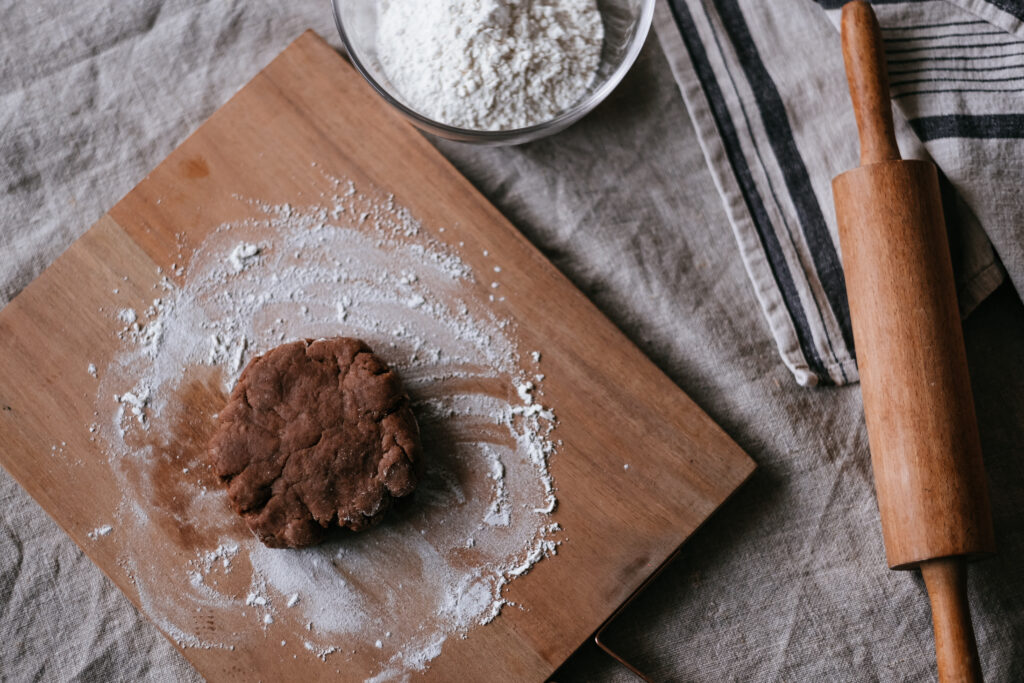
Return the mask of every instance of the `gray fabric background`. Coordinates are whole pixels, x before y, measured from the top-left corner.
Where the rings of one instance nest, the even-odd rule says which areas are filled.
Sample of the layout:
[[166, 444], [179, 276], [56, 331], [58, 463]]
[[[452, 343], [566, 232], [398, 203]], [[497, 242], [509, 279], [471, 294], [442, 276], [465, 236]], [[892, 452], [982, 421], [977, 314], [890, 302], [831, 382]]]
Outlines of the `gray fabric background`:
[[[886, 570], [857, 387], [815, 390], [797, 387], [779, 357], [739, 257], [734, 238], [663, 54], [653, 38], [624, 84], [596, 112], [560, 135], [520, 148], [481, 149], [439, 142], [439, 147], [488, 197], [760, 463], [758, 474], [688, 543], [682, 554], [613, 626], [607, 640], [657, 680], [917, 681], [934, 677], [928, 606], [919, 576]], [[0, 10], [0, 304], [10, 299], [222, 103], [307, 26], [337, 44], [326, 1], [260, 1], [2, 2]], [[0, 680], [189, 681], [197, 674], [6, 474], [0, 472]], [[1006, 286], [972, 315], [965, 324], [1001, 553], [975, 566], [970, 583], [982, 660], [990, 681], [1024, 681], [1024, 511], [1024, 307]], [[627, 681], [632, 676], [589, 644], [558, 673], [558, 681]]]

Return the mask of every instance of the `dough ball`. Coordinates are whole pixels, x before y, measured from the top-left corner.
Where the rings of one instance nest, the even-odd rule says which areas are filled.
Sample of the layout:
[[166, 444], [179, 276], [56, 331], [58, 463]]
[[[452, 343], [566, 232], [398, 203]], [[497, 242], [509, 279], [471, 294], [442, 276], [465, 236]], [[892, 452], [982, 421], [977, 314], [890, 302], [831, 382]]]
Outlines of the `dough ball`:
[[215, 472], [227, 485], [231, 504], [267, 546], [299, 548], [321, 542], [333, 526], [362, 531], [380, 520], [395, 498], [410, 495], [416, 486], [422, 463], [418, 426], [397, 375], [360, 340], [340, 337], [316, 341], [304, 340], [282, 345], [249, 361], [220, 416], [207, 452]]

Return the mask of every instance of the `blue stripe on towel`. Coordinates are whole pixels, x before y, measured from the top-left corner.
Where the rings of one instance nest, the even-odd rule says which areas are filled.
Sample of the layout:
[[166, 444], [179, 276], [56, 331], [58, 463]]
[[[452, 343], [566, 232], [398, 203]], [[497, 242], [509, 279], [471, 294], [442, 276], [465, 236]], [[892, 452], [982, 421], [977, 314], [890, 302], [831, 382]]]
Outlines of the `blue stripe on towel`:
[[814, 345], [813, 337], [782, 249], [768, 216], [745, 158], [733, 123], [693, 19], [683, 0], [669, 0], [669, 5], [688, 51], [695, 66], [695, 70], [707, 98], [727, 156], [764, 249], [775, 280], [782, 294], [784, 304], [793, 322], [799, 345], [806, 361], [822, 384], [831, 383], [830, 375], [825, 369]]
[[1024, 92], [1024, 88], [960, 88], [948, 89], [936, 88], [901, 92], [890, 96], [894, 100], [910, 96], [926, 94], [957, 93], [1019, 93]]
[[[737, 97], [738, 103], [748, 135], [753, 143], [753, 150], [758, 164], [764, 174], [769, 194], [775, 207], [778, 212], [785, 230], [784, 235], [788, 237], [790, 246], [794, 251], [797, 258], [802, 264], [802, 260], [799, 256], [795, 244], [791, 222], [781, 205], [769, 172], [766, 167], [752, 128], [746, 106], [741, 98]], [[811, 292], [811, 298], [817, 318], [821, 325], [829, 353], [839, 369], [843, 383], [847, 383], [849, 379], [836, 353], [831, 336], [824, 320], [821, 307], [816, 296]], [[718, 52], [724, 56], [719, 34], [709, 16], [706, 5], [703, 9]], [[728, 60], [723, 60], [723, 66], [734, 91], [739, 92]], [[777, 233], [781, 240], [783, 233]], [[806, 313], [810, 313], [809, 308]]]
[[715, 4], [755, 97], [769, 142], [776, 157], [811, 253], [817, 273], [827, 299], [839, 325], [846, 348], [853, 352], [854, 343], [843, 270], [821, 209], [814, 194], [807, 168], [797, 147], [783, 101], [770, 75], [762, 62], [751, 34], [736, 0], [719, 0]]
[[925, 62], [952, 61], [956, 62], [973, 61], [985, 61], [995, 59], [1002, 59], [1006, 58], [1024, 56], [1024, 52], [1018, 52], [975, 55], [934, 56], [930, 55], [922, 57], [905, 58], [897, 59], [887, 59], [887, 65], [896, 65]]
[[1018, 76], [996, 77], [992, 78], [963, 76], [965, 77], [933, 78], [927, 77], [903, 80], [891, 82], [889, 86], [893, 88], [906, 85], [914, 85], [924, 83], [954, 83], [958, 82], [973, 83], [1006, 83], [1024, 81], [1024, 75]]
[[909, 123], [919, 138], [923, 141], [954, 137], [963, 138], [1024, 138], [1024, 114], [974, 115], [952, 114], [950, 115], [931, 116], [911, 119]]
[[904, 31], [928, 29], [951, 27], [958, 27], [974, 25], [981, 25], [992, 26], [988, 22], [982, 19], [973, 19], [971, 20], [959, 20], [940, 22], [935, 22], [924, 24], [911, 24], [899, 26], [880, 26], [881, 30], [884, 36], [888, 33], [899, 31]]

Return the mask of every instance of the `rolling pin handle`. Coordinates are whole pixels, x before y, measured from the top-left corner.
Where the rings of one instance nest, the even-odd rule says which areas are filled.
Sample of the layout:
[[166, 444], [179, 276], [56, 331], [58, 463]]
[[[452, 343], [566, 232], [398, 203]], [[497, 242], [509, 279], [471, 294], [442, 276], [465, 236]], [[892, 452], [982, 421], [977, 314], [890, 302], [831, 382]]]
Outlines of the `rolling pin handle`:
[[870, 3], [857, 1], [845, 4], [842, 9], [841, 24], [842, 49], [849, 88], [859, 134], [861, 151], [860, 166], [901, 158], [895, 137], [884, 48], [878, 22]]
[[983, 678], [967, 600], [967, 570], [964, 558], [952, 557], [922, 562], [920, 566], [931, 604], [939, 678], [941, 683], [981, 683]]

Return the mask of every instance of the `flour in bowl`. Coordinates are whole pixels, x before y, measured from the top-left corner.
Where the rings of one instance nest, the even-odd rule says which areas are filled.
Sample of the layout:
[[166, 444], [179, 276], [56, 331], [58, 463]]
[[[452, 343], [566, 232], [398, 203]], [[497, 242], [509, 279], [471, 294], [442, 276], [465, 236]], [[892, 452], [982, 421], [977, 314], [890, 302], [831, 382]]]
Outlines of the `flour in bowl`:
[[602, 19], [594, 0], [381, 0], [377, 40], [378, 57], [385, 73], [406, 104], [419, 113], [445, 124], [479, 130], [509, 130], [545, 122], [576, 104], [592, 85], [599, 65], [604, 36]]

